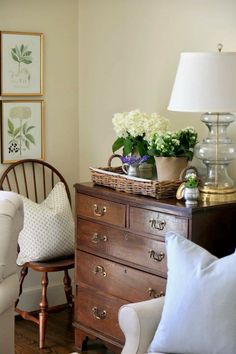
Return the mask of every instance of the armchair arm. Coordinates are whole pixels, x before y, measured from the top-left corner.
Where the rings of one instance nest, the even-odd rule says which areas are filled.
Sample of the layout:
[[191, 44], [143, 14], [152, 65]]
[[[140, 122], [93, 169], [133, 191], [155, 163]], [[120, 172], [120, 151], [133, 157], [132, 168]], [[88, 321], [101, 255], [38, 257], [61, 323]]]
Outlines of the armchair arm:
[[23, 204], [20, 198], [15, 193], [11, 192], [0, 191], [0, 245], [1, 243], [0, 252], [0, 282], [7, 277], [12, 274], [17, 272], [16, 258], [17, 256], [17, 245], [18, 237], [19, 233], [23, 226]]
[[123, 349], [122, 354], [142, 354], [146, 353], [149, 345], [154, 335], [160, 320], [164, 303], [164, 297], [154, 299], [150, 300], [141, 302], [124, 305], [120, 308], [118, 316], [119, 316], [119, 325], [125, 336], [126, 341]]

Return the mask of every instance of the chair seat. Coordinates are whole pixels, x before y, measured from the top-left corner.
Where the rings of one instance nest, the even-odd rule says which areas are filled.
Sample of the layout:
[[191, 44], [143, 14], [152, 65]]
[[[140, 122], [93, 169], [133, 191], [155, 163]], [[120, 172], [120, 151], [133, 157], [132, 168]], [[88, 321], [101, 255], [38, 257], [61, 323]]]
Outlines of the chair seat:
[[56, 272], [61, 270], [70, 269], [74, 268], [74, 255], [71, 256], [71, 257], [60, 259], [50, 261], [46, 262], [29, 262], [24, 265], [39, 272]]

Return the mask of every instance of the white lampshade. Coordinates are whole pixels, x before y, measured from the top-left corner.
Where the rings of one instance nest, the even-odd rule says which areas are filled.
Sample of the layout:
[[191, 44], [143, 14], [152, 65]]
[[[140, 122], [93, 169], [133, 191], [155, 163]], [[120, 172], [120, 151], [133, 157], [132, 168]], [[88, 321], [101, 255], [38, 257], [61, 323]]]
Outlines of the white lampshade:
[[173, 111], [192, 112], [236, 112], [236, 52], [216, 52], [212, 53], [206, 52], [194, 52], [192, 53], [182, 53], [181, 56], [169, 104], [168, 109]]

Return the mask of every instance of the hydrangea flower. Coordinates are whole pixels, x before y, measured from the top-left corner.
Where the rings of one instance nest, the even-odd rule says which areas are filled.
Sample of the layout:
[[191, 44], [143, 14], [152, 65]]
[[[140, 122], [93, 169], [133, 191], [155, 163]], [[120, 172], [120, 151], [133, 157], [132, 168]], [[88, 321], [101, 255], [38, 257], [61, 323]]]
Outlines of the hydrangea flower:
[[152, 138], [155, 133], [163, 132], [167, 130], [169, 126], [169, 120], [166, 118], [160, 116], [159, 114], [155, 113], [149, 114], [140, 112], [140, 110], [134, 110], [130, 112], [117, 113], [113, 115], [112, 121], [113, 125], [117, 138], [112, 147], [113, 153], [123, 147], [123, 155], [127, 156], [128, 155], [137, 152], [142, 156], [147, 155], [148, 145]]

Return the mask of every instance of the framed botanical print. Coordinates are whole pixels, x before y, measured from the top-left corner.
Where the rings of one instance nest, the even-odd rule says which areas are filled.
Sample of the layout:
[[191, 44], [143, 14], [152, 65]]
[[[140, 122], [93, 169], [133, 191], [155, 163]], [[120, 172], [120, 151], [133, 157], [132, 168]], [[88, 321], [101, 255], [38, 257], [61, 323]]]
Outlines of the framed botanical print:
[[43, 33], [7, 32], [3, 31], [1, 34], [1, 96], [39, 96], [43, 95]]
[[22, 159], [33, 158], [44, 160], [44, 123], [43, 100], [22, 100], [14, 101], [1, 101], [1, 163], [11, 163]]

